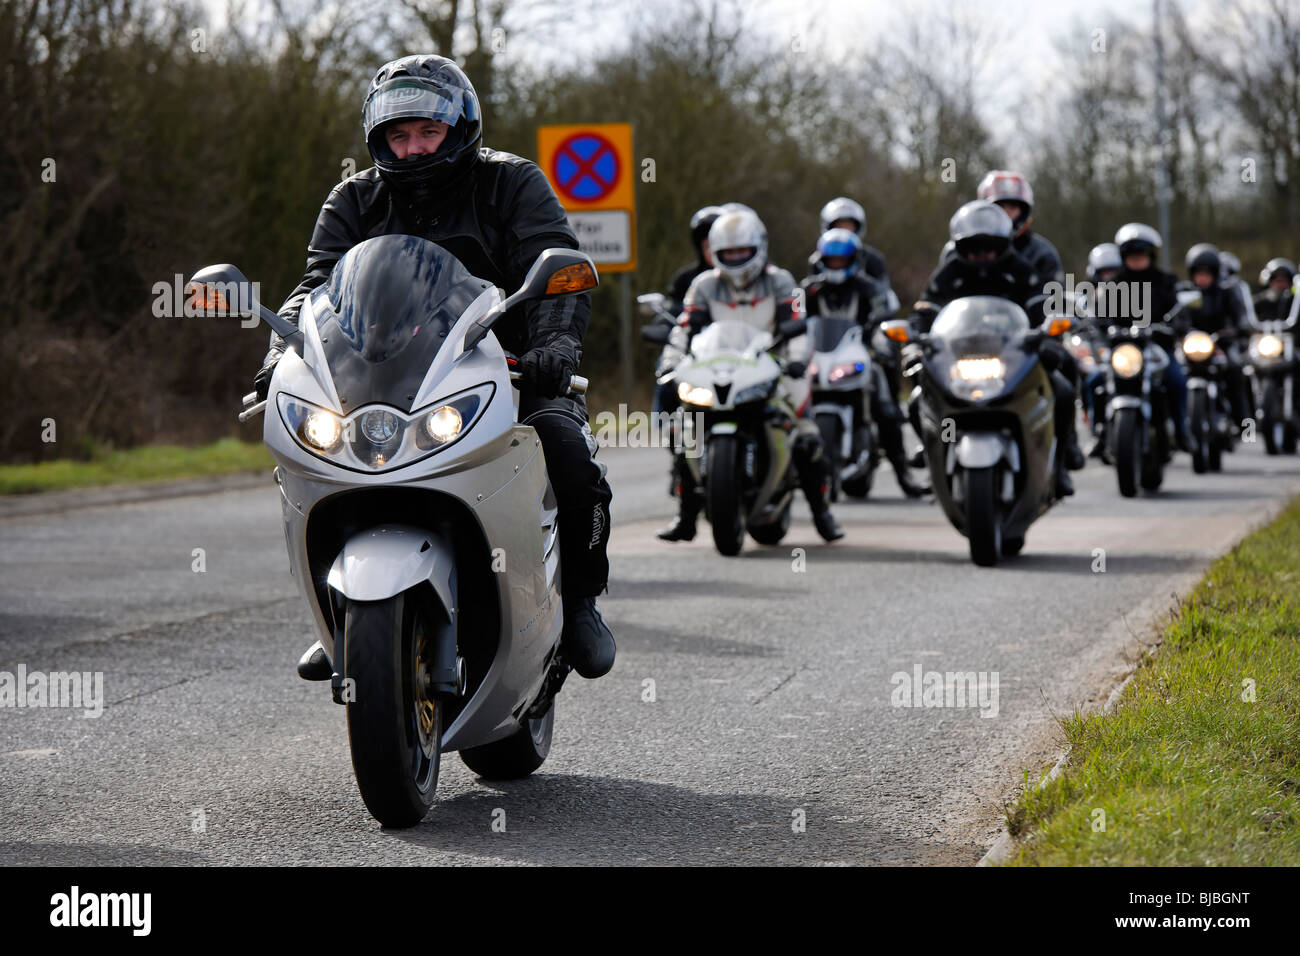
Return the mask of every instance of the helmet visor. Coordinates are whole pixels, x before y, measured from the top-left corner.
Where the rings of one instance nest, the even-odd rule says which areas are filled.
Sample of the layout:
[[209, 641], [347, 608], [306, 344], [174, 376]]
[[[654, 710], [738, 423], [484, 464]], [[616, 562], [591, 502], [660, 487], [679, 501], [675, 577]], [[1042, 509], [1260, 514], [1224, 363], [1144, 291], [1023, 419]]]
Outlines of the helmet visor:
[[473, 98], [467, 97], [462, 90], [434, 86], [413, 77], [399, 77], [385, 83], [368, 98], [363, 111], [363, 124], [367, 137], [381, 125], [398, 119], [425, 119], [437, 121], [453, 126], [463, 117], [473, 122], [478, 120]]

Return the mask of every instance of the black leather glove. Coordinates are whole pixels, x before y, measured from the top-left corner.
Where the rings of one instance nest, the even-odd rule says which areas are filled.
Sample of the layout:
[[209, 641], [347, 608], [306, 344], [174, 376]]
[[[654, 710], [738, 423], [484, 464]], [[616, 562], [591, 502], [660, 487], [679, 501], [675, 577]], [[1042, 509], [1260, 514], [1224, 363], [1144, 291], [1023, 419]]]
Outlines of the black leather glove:
[[570, 356], [560, 351], [546, 348], [534, 348], [524, 354], [519, 360], [524, 376], [524, 381], [531, 385], [542, 396], [552, 398], [563, 396], [568, 392], [571, 378], [576, 371], [576, 365]]
[[256, 375], [254, 379], [254, 387], [260, 401], [266, 400], [269, 392], [269, 385], [275, 368], [283, 353], [282, 351], [273, 350], [266, 356], [263, 366]]

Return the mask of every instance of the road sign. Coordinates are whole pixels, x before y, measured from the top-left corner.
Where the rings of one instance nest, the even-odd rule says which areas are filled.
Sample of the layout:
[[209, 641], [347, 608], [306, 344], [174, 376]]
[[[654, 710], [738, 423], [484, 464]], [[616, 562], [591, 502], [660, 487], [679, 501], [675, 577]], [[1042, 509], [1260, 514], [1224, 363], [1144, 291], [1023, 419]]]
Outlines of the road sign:
[[632, 271], [636, 265], [634, 176], [636, 167], [632, 151], [632, 127], [626, 123], [543, 126], [538, 128], [538, 162], [569, 215], [570, 224], [578, 238], [581, 250], [588, 253], [603, 273]]

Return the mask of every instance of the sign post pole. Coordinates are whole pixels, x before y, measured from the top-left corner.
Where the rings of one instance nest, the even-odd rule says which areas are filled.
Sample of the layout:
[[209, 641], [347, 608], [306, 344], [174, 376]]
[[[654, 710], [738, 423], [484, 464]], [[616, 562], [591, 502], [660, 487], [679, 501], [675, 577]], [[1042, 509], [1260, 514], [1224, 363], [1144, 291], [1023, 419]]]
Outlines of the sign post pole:
[[630, 405], [633, 397], [634, 380], [632, 335], [631, 294], [629, 274], [625, 272], [620, 275], [621, 284], [620, 307], [621, 318], [620, 325], [620, 352], [622, 371], [622, 400]]

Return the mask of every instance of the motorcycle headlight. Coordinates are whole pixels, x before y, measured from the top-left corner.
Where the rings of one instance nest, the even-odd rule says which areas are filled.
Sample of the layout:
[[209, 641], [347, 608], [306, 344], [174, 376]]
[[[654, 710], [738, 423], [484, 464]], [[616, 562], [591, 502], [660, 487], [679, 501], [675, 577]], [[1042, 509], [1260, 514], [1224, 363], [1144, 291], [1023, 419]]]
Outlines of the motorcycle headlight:
[[342, 422], [333, 412], [323, 409], [315, 409], [308, 412], [302, 419], [296, 433], [303, 441], [317, 449], [324, 451], [330, 451], [338, 446], [342, 433]]
[[678, 388], [678, 396], [682, 403], [704, 407], [710, 407], [715, 403], [712, 389], [681, 382]]
[[1275, 359], [1280, 357], [1283, 353], [1284, 349], [1282, 339], [1277, 335], [1267, 334], [1260, 337], [1257, 344], [1257, 351], [1260, 357], [1266, 359]]
[[1182, 345], [1184, 355], [1191, 361], [1205, 361], [1213, 354], [1215, 347], [1213, 339], [1206, 333], [1198, 331], [1192, 331], [1184, 339]]
[[1141, 373], [1143, 366], [1143, 358], [1141, 350], [1135, 345], [1127, 343], [1116, 346], [1111, 354], [1111, 365], [1116, 374], [1123, 378], [1131, 378]]
[[282, 421], [298, 443], [312, 454], [353, 470], [380, 471], [415, 463], [460, 438], [475, 422], [493, 394], [494, 386], [488, 383], [444, 400], [430, 411], [423, 409], [408, 414], [394, 408], [370, 406], [360, 409], [346, 417], [284, 393], [277, 397]]
[[840, 363], [835, 365], [831, 370], [828, 376], [829, 381], [833, 383], [860, 373], [864, 370], [865, 364], [861, 362], [854, 362], [852, 363]]
[[452, 440], [459, 435], [462, 429], [463, 421], [462, 416], [456, 408], [450, 405], [443, 405], [431, 412], [425, 417], [424, 423], [428, 436], [439, 444], [444, 444]]
[[950, 387], [954, 395], [971, 400], [983, 399], [1000, 393], [1005, 387], [1005, 365], [999, 357], [971, 357], [958, 359], [951, 367], [950, 376]]

